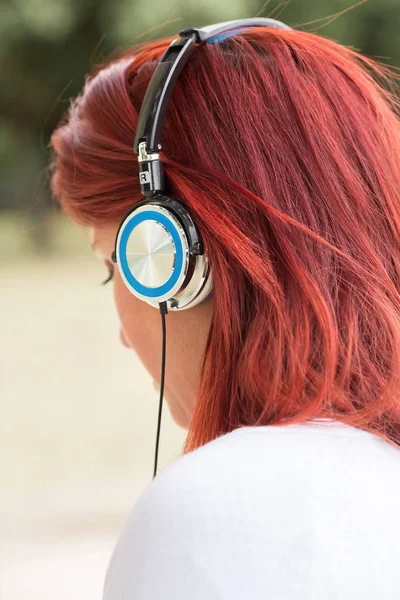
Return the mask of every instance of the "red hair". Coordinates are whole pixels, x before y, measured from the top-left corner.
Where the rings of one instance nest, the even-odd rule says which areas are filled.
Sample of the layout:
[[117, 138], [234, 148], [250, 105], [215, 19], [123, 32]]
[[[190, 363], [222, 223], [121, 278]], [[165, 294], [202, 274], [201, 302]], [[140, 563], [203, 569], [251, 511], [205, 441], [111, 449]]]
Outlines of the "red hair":
[[[326, 416], [374, 433], [400, 446], [400, 124], [394, 91], [395, 79], [389, 68], [331, 40], [306, 32], [256, 28], [222, 42], [202, 45], [194, 53], [177, 84], [168, 109], [162, 144], [168, 189], [186, 204], [202, 233], [213, 271], [214, 310], [203, 362], [200, 388], [183, 452], [190, 451], [240, 426], [283, 425]], [[68, 215], [84, 225], [118, 223], [141, 196], [136, 159], [132, 147], [141, 101], [157, 62], [173, 37], [135, 47], [88, 78], [82, 94], [72, 103], [66, 119], [53, 134], [51, 142], [54, 150], [52, 188]]]

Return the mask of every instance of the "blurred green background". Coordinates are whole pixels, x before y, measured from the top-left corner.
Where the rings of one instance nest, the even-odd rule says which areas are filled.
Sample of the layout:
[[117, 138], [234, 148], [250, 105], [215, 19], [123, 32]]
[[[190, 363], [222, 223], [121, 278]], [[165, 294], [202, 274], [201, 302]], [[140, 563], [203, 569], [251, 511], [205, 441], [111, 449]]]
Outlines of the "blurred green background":
[[[1, 0], [0, 9], [0, 263], [2, 283], [1, 340], [1, 391], [3, 414], [0, 423], [0, 544], [0, 597], [8, 600], [53, 598], [100, 599], [105, 568], [119, 531], [137, 496], [151, 480], [158, 402], [151, 380], [135, 355], [120, 346], [118, 325], [110, 289], [98, 285], [106, 275], [104, 266], [90, 254], [86, 232], [66, 220], [51, 199], [48, 187], [49, 136], [72, 99], [80, 91], [87, 73], [107, 55], [142, 41], [176, 33], [186, 27], [245, 17], [272, 16], [294, 26], [330, 37], [394, 66], [400, 66], [399, 0], [371, 0], [354, 5], [346, 0], [296, 0], [264, 3], [257, 0]], [[175, 426], [164, 403], [159, 469], [179, 456], [185, 432]]]
[[[400, 65], [400, 45], [398, 35], [400, 16], [400, 0], [370, 0], [355, 7], [343, 15], [332, 17], [352, 6], [350, 0], [296, 0], [280, 3], [272, 1], [264, 7], [260, 0], [188, 0], [43, 0], [3, 0], [0, 11], [0, 208], [5, 218], [8, 212], [20, 212], [23, 216], [12, 231], [12, 240], [7, 236], [7, 253], [11, 251], [12, 242], [18, 239], [26, 252], [21, 236], [25, 230], [29, 230], [30, 249], [47, 252], [55, 241], [52, 232], [52, 223], [43, 219], [50, 209], [50, 200], [46, 180], [49, 137], [69, 103], [82, 87], [86, 73], [107, 55], [142, 40], [173, 34], [185, 27], [257, 15], [266, 16], [271, 13], [292, 25], [299, 25], [308, 30], [314, 30], [359, 49], [371, 56], [377, 56], [394, 65]], [[305, 24], [319, 19], [316, 23]]]

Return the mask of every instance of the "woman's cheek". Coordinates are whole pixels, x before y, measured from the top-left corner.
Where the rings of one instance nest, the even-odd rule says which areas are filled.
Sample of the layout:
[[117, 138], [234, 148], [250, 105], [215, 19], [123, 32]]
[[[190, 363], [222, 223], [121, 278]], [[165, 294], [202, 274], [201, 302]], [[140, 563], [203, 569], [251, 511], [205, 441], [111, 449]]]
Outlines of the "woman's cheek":
[[121, 326], [120, 331], [120, 340], [122, 345], [129, 349], [133, 348], [132, 347], [129, 340], [126, 335], [124, 331]]
[[160, 339], [161, 324], [159, 314], [157, 310], [143, 301], [135, 297], [127, 288], [118, 272], [116, 272], [114, 278], [114, 299], [121, 326], [123, 333], [123, 343], [134, 350], [146, 368], [153, 377], [156, 375], [156, 366], [158, 357], [160, 352], [161, 338]]
[[140, 338], [142, 327], [143, 329], [141, 314], [142, 307], [141, 306], [143, 303], [138, 299], [129, 291], [118, 272], [114, 275], [114, 299], [122, 330], [123, 330], [125, 339], [132, 348], [136, 350], [136, 345], [135, 341]]
[[125, 298], [126, 287], [123, 282], [119, 273], [116, 269], [115, 269], [113, 290], [114, 294], [114, 301], [119, 318], [122, 328], [125, 329], [124, 325], [124, 321], [128, 318], [126, 314], [128, 306], [127, 302]]

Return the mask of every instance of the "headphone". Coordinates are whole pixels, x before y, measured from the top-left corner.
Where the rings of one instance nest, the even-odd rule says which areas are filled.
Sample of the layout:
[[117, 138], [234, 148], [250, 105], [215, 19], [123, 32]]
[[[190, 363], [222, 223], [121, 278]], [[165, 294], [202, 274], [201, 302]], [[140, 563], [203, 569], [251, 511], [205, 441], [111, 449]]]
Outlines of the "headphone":
[[136, 203], [121, 222], [117, 234], [112, 259], [117, 265], [123, 281], [133, 295], [160, 310], [162, 316], [163, 338], [161, 389], [154, 478], [157, 470], [157, 459], [165, 367], [165, 314], [170, 310], [183, 310], [193, 307], [207, 299], [212, 293], [212, 274], [201, 235], [185, 205], [178, 199], [168, 194], [165, 188], [163, 164], [160, 159], [161, 137], [168, 103], [180, 74], [195, 48], [206, 42], [222, 41], [231, 35], [252, 27], [278, 28], [288, 30], [292, 29], [282, 22], [267, 18], [251, 18], [220, 23], [202, 28], [188, 28], [181, 31], [178, 38], [173, 40], [163, 55], [151, 78], [141, 106], [134, 143], [134, 152], [138, 157], [140, 187], [144, 199]]

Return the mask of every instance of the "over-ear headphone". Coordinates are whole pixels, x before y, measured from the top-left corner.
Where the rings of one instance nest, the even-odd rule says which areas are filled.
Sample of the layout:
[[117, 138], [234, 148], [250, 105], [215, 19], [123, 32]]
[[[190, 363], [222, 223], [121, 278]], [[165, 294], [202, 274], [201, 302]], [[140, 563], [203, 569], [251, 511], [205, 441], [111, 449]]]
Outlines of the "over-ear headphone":
[[134, 152], [138, 157], [140, 185], [144, 199], [135, 204], [123, 220], [118, 230], [112, 259], [117, 265], [122, 278], [129, 290], [138, 298], [160, 309], [162, 320], [162, 363], [158, 422], [153, 480], [157, 472], [157, 465], [165, 371], [166, 339], [165, 314], [170, 310], [182, 310], [195, 306], [209, 297], [212, 292], [212, 277], [211, 270], [200, 233], [187, 209], [181, 201], [169, 195], [165, 189], [163, 166], [160, 156], [162, 130], [169, 99], [181, 72], [196, 47], [207, 41], [222, 41], [229, 36], [251, 27], [292, 28], [274, 19], [263, 18], [252, 18], [220, 23], [199, 29], [191, 28], [181, 31], [178, 38], [173, 40], [165, 52], [152, 76], [144, 97], [139, 116], [134, 143]]
[[219, 41], [244, 28], [265, 26], [275, 28], [292, 29], [286, 25], [273, 19], [263, 18], [251, 18], [221, 23], [199, 29], [191, 28], [181, 31], [178, 38], [173, 40], [161, 59], [149, 83], [140, 111], [134, 144], [134, 152], [138, 155], [140, 186], [145, 199], [135, 204], [121, 223], [117, 234], [113, 261], [117, 263], [122, 278], [129, 290], [137, 297], [158, 308], [165, 301], [169, 310], [187, 309], [200, 303], [212, 294], [212, 274], [200, 233], [184, 204], [176, 198], [170, 196], [165, 190], [163, 167], [160, 157], [162, 131], [168, 102], [179, 76], [196, 46], [208, 41]]

